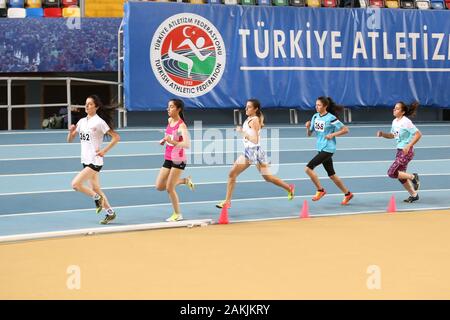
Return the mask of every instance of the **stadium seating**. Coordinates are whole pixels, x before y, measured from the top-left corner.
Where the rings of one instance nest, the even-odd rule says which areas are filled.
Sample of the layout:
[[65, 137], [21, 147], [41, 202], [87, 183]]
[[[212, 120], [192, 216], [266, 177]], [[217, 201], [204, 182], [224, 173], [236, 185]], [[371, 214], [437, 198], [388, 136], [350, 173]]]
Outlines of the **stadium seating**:
[[368, 6], [368, 0], [359, 0], [358, 2], [360, 7], [363, 8], [369, 7]]
[[81, 13], [80, 8], [74, 6], [72, 7], [66, 7], [62, 8], [62, 16], [66, 18], [71, 17], [81, 17]]
[[43, 5], [43, 7], [48, 8], [59, 8], [60, 6], [60, 1], [58, 0], [44, 0]]
[[62, 4], [61, 2], [63, 8], [74, 6], [79, 6], [78, 1], [79, 0], [62, 0]]
[[24, 0], [10, 0], [9, 3], [8, 7], [11, 8], [24, 8]]
[[433, 9], [445, 9], [445, 4], [443, 0], [432, 0], [431, 3], [432, 10]]
[[226, 5], [235, 5], [239, 4], [238, 0], [225, 0], [222, 2]]
[[322, 0], [322, 6], [324, 7], [328, 7], [332, 8], [340, 6], [339, 5], [339, 0]]
[[43, 8], [27, 8], [26, 11], [26, 17], [29, 18], [43, 18], [44, 15]]
[[413, 0], [401, 0], [400, 3], [400, 7], [404, 9], [413, 9], [415, 8], [415, 4]]
[[256, 5], [256, 0], [241, 0], [241, 4], [244, 5]]
[[384, 0], [369, 0], [369, 6], [372, 7], [384, 8], [385, 7]]
[[10, 18], [25, 18], [26, 16], [26, 12], [25, 8], [9, 8], [7, 12], [7, 17]]
[[61, 8], [44, 8], [44, 17], [49, 18], [58, 18], [62, 17], [62, 12]]
[[310, 7], [321, 7], [321, 0], [306, 0], [307, 6]]
[[415, 5], [417, 9], [422, 9], [422, 10], [426, 9], [430, 9], [431, 8], [431, 4], [429, 0], [415, 0]]
[[126, 0], [85, 0], [85, 17], [123, 17], [123, 5]]
[[42, 1], [40, 0], [26, 0], [26, 7], [29, 8], [41, 8], [42, 6]]
[[0, 0], [0, 18], [8, 17], [7, 16], [7, 5], [6, 0]]
[[258, 5], [263, 6], [270, 6], [272, 5], [272, 1], [270, 0], [258, 0]]
[[0, 0], [0, 18], [8, 17], [7, 16], [7, 11], [6, 0]]
[[273, 0], [273, 5], [276, 6], [289, 6], [289, 1], [287, 0]]
[[386, 0], [385, 3], [386, 8], [399, 8], [400, 6], [399, 0]]
[[290, 6], [303, 7], [307, 6], [306, 5], [306, 0], [290, 0], [289, 2]]

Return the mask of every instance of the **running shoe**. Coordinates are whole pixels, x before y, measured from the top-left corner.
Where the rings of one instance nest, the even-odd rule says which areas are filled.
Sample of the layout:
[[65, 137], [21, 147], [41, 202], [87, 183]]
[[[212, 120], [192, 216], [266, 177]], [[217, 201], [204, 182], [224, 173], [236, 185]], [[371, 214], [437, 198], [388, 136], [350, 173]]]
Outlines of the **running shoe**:
[[317, 191], [315, 195], [312, 199], [312, 201], [317, 201], [321, 199], [322, 197], [326, 195], [326, 193], [325, 189], [321, 189], [324, 191]]
[[295, 195], [295, 185], [291, 184], [289, 185], [288, 200], [293, 200]]
[[106, 214], [105, 218], [104, 219], [100, 221], [100, 223], [105, 225], [112, 221], [116, 218], [116, 213], [114, 212], [111, 214]]
[[231, 205], [229, 202], [228, 205], [226, 201], [225, 199], [224, 201], [222, 201], [216, 205], [217, 208], [222, 209], [225, 205], [226, 203], [228, 206], [229, 209], [231, 207]]
[[414, 196], [410, 196], [406, 199], [403, 201], [407, 203], [412, 203], [418, 200], [419, 200], [419, 196], [418, 193], [414, 198]]
[[103, 207], [103, 198], [100, 194], [99, 197], [99, 199], [95, 200], [94, 200], [96, 207], [96, 213], [98, 214], [102, 211]]
[[180, 214], [173, 212], [173, 213], [170, 217], [165, 220], [168, 222], [174, 222], [183, 220], [183, 218], [182, 214]]
[[191, 176], [190, 176], [186, 178], [185, 183], [188, 188], [192, 191], [196, 190], [195, 189], [195, 185], [192, 180]]
[[353, 197], [354, 196], [353, 193], [349, 192], [349, 194], [344, 196], [344, 198], [342, 202], [341, 201], [341, 205], [347, 205], [348, 203]]
[[415, 191], [419, 190], [420, 186], [420, 184], [419, 175], [417, 173], [413, 173], [414, 177], [414, 179], [412, 181], [413, 187]]

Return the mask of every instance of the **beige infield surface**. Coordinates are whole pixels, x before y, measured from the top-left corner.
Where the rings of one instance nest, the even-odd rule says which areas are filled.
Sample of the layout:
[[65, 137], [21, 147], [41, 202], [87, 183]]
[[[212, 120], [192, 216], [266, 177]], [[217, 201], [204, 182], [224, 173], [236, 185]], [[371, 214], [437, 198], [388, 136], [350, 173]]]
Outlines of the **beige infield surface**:
[[167, 229], [0, 244], [0, 299], [450, 299], [450, 210], [428, 212], [388, 213], [238, 223], [203, 227]]

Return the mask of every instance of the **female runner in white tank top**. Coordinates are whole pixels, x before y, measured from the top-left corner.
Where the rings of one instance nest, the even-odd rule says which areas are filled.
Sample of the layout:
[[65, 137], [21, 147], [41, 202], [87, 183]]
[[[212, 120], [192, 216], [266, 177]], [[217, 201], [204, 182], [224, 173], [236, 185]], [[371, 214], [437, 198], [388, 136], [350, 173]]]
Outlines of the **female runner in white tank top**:
[[235, 186], [237, 177], [251, 165], [255, 164], [257, 168], [265, 180], [274, 184], [284, 189], [288, 192], [288, 199], [292, 200], [294, 197], [295, 186], [293, 184], [289, 185], [279, 178], [271, 174], [265, 152], [261, 147], [260, 142], [260, 131], [264, 124], [264, 118], [261, 110], [261, 106], [259, 101], [255, 99], [249, 99], [246, 104], [246, 112], [247, 118], [244, 123], [242, 128], [238, 126], [236, 130], [242, 134], [245, 149], [244, 154], [238, 157], [230, 171], [227, 186], [227, 191], [225, 200], [215, 206], [222, 209], [225, 206], [230, 207], [232, 196]]
[[[76, 126], [71, 124], [67, 138], [67, 142], [71, 142], [77, 134], [79, 134], [81, 145], [81, 161], [83, 168], [72, 181], [72, 188], [93, 198], [96, 206], [96, 213], [100, 213], [104, 207], [106, 211], [106, 217], [99, 223], [107, 224], [116, 218], [116, 213], [110, 205], [106, 196], [101, 189], [99, 175], [103, 165], [103, 158], [108, 151], [120, 141], [120, 136], [113, 128], [112, 113], [113, 109], [105, 109], [99, 97], [95, 95], [91, 95], [86, 100], [85, 109], [87, 116], [79, 120]], [[112, 139], [106, 146], [102, 148], [103, 137], [108, 134]], [[89, 186], [85, 186], [85, 182], [89, 182]]]

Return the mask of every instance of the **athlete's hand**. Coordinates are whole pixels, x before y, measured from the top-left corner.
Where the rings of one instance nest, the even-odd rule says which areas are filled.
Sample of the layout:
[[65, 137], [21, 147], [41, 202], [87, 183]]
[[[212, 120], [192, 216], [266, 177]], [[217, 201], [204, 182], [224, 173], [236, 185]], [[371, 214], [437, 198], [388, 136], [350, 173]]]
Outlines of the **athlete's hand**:
[[406, 145], [403, 149], [403, 153], [404, 155], [408, 154], [409, 151], [411, 147], [410, 145]]
[[170, 135], [167, 135], [163, 140], [167, 142], [167, 143], [172, 145], [176, 145], [177, 141], [173, 140]]
[[69, 131], [71, 133], [73, 133], [76, 129], [76, 127], [73, 123], [71, 126], [70, 124]]
[[311, 122], [312, 121], [307, 121], [305, 124], [305, 126], [308, 130], [310, 128]]
[[324, 137], [328, 140], [329, 140], [333, 139], [333, 135], [331, 134], [329, 134]]
[[236, 129], [237, 132], [242, 132], [243, 130], [241, 126], [237, 126]]
[[104, 150], [97, 150], [96, 155], [100, 157], [104, 157], [105, 153]]
[[378, 137], [382, 137], [382, 131], [377, 131], [376, 136]]

